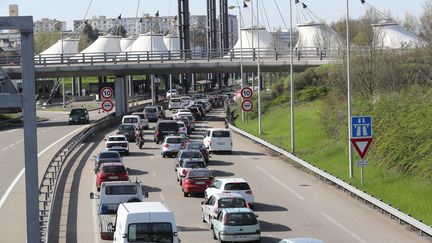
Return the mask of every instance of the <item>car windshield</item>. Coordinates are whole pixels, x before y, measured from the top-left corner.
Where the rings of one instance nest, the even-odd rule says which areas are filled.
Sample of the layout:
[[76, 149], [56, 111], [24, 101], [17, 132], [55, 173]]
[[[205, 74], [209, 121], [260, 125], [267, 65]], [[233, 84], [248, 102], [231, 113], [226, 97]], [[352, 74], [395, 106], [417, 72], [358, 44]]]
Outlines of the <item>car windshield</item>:
[[242, 198], [232, 197], [228, 197], [230, 198], [222, 198], [218, 200], [218, 204], [219, 208], [241, 208], [246, 207], [246, 203], [244, 199]]
[[85, 110], [83, 109], [72, 109], [70, 114], [73, 115], [80, 115], [85, 114]]
[[184, 139], [179, 137], [180, 138], [175, 137], [177, 138], [168, 138], [166, 139], [166, 143], [174, 144], [177, 143], [177, 144], [179, 143], [183, 143], [184, 141]]
[[201, 152], [197, 151], [184, 151], [181, 155], [182, 158], [202, 158], [202, 156]]
[[100, 153], [98, 157], [101, 158], [120, 158], [119, 154], [117, 153], [110, 153], [104, 152], [106, 153]]
[[212, 177], [212, 173], [209, 171], [204, 170], [200, 170], [194, 171], [196, 170], [191, 170], [189, 173], [188, 177], [191, 178], [208, 178]]
[[227, 225], [233, 226], [246, 225], [256, 225], [257, 223], [257, 221], [255, 215], [252, 213], [229, 213], [228, 216]]
[[205, 168], [205, 164], [202, 162], [184, 162], [183, 164], [183, 168]]
[[102, 172], [107, 173], [125, 173], [126, 171], [124, 167], [125, 166], [106, 166], [102, 167]]
[[250, 189], [249, 185], [245, 182], [236, 182], [234, 183], [229, 183], [225, 184], [224, 189], [225, 190], [250, 190]]

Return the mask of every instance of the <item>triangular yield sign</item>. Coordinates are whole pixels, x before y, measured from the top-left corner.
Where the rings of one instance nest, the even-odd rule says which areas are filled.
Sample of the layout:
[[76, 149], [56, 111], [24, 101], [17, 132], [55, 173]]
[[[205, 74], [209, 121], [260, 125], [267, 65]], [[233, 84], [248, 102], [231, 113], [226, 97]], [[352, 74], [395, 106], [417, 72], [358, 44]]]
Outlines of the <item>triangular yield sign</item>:
[[371, 144], [373, 140], [373, 138], [371, 137], [369, 138], [350, 138], [351, 142], [361, 158], [362, 159], [363, 159], [367, 152], [369, 147]]

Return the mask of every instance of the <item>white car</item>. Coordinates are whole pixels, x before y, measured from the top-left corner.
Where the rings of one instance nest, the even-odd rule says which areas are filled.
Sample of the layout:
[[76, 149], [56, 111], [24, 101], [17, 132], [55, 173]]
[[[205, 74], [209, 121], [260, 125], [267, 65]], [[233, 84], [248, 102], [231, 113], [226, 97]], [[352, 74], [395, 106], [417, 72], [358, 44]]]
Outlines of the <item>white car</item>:
[[185, 139], [181, 136], [166, 136], [161, 146], [161, 154], [163, 158], [164, 158], [168, 156], [177, 156], [178, 152], [182, 149], [184, 148], [185, 143]]
[[105, 146], [107, 151], [117, 151], [120, 153], [125, 153], [125, 155], [128, 155], [129, 153], [129, 144], [125, 135], [111, 135], [106, 139], [105, 140]]
[[175, 89], [170, 89], [172, 90], [168, 90], [166, 94], [167, 99], [168, 98], [170, 97], [177, 96], [178, 95], [178, 91]]
[[141, 119], [141, 127], [144, 129], [149, 129], [149, 122], [147, 118], [146, 118], [144, 113], [142, 112], [136, 112], [132, 113], [132, 115], [136, 115], [140, 117]]
[[182, 100], [179, 98], [171, 98], [169, 101], [169, 110], [178, 109], [183, 109], [184, 107], [182, 103]]
[[185, 113], [183, 114], [179, 114], [178, 117], [180, 118], [184, 117], [188, 119], [189, 121], [191, 131], [194, 131], [195, 129], [195, 120], [192, 114], [189, 114]]
[[209, 153], [216, 152], [226, 152], [231, 153], [232, 151], [232, 139], [230, 130], [228, 129], [212, 128], [214, 129], [209, 129], [207, 130], [204, 138], [203, 141], [206, 147], [209, 151]]
[[172, 112], [172, 119], [176, 119], [177, 118], [181, 115], [190, 115], [188, 114], [192, 115], [191, 111], [188, 109], [179, 109]]
[[176, 165], [177, 175], [177, 181], [180, 181], [180, 185], [182, 185], [182, 179], [186, 174], [189, 169], [200, 168], [206, 168], [206, 164], [204, 158], [194, 158], [190, 159], [185, 159], [180, 163]]
[[205, 192], [205, 198], [207, 199], [217, 193], [227, 192], [240, 194], [246, 201], [251, 209], [253, 209], [254, 205], [254, 194], [246, 180], [245, 180], [241, 178], [217, 178], [213, 183], [213, 184], [208, 187]]
[[236, 193], [216, 193], [201, 203], [202, 205], [202, 221], [211, 224], [211, 219], [217, 216], [220, 211], [220, 209], [225, 208], [244, 208], [248, 207], [248, 205], [244, 198], [240, 194]]
[[186, 107], [190, 105], [191, 105], [191, 97], [187, 96], [183, 96], [182, 98], [181, 96], [181, 100], [184, 107]]
[[177, 123], [179, 127], [179, 128], [178, 132], [183, 134], [187, 136], [187, 128], [184, 122], [180, 121], [177, 121]]

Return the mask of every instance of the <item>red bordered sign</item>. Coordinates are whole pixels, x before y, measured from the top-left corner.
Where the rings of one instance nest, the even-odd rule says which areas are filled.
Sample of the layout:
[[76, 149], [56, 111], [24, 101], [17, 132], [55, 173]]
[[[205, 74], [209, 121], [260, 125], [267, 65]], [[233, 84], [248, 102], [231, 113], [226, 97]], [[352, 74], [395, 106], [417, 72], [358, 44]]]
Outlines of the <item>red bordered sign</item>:
[[101, 103], [101, 107], [103, 111], [108, 112], [112, 110], [114, 106], [113, 102], [110, 100], [105, 100]]
[[241, 95], [243, 99], [250, 99], [252, 97], [253, 93], [252, 89], [249, 87], [243, 87], [245, 88], [241, 89]]
[[104, 99], [109, 99], [113, 97], [113, 93], [114, 93], [113, 89], [110, 87], [103, 87], [100, 92], [101, 97]]
[[243, 101], [241, 105], [242, 109], [242, 110], [246, 112], [250, 112], [253, 108], [253, 104], [251, 100], [246, 99], [244, 100]]

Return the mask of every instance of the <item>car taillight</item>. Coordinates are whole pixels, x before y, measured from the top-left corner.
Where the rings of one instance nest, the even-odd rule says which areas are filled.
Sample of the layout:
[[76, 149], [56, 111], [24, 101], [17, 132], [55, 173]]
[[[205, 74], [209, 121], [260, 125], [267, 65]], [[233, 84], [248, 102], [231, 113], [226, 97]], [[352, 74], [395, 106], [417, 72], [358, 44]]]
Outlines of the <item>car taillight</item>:
[[222, 223], [225, 225], [228, 223], [228, 218], [226, 213], [223, 217]]
[[182, 175], [185, 175], [187, 171], [186, 169], [182, 169]]
[[209, 140], [209, 144], [211, 147], [211, 140]]
[[244, 193], [249, 194], [253, 195], [253, 192], [251, 190], [247, 191]]
[[168, 148], [169, 146], [170, 145], [165, 143], [161, 146]]
[[108, 175], [102, 172], [102, 173], [99, 174], [99, 178], [103, 180], [107, 179]]
[[192, 184], [192, 180], [188, 179], [187, 179], [183, 181], [185, 182], [183, 183], [188, 184]]
[[260, 230], [255, 230], [257, 231], [254, 233], [259, 234], [261, 233]]
[[183, 161], [184, 160], [180, 160], [179, 163], [180, 167], [182, 165]]
[[128, 174], [126, 173], [122, 174], [121, 173], [121, 178], [126, 181], [129, 180]]
[[222, 193], [231, 193], [228, 191], [222, 191]]
[[122, 146], [123, 147], [127, 147], [128, 144], [127, 143], [123, 143]]
[[107, 144], [106, 146], [107, 148], [111, 148], [112, 146], [112, 144]]

